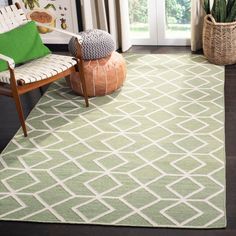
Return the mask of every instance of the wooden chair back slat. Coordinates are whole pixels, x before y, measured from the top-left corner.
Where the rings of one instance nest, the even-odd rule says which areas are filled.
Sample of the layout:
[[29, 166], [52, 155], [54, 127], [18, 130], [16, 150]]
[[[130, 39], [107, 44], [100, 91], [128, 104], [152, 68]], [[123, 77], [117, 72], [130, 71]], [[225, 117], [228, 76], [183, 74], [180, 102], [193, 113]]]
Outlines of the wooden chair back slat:
[[22, 9], [18, 9], [15, 5], [10, 5], [12, 6], [8, 6], [1, 8], [0, 9], [0, 33], [3, 33], [15, 28], [27, 22], [28, 21]]

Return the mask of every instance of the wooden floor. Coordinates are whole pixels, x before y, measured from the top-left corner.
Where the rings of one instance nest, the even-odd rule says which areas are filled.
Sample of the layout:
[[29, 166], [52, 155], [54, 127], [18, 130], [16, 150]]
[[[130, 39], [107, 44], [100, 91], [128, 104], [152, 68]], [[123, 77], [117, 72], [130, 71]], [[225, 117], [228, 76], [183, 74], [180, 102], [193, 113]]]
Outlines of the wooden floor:
[[[100, 236], [145, 236], [143, 235], [152, 236], [236, 236], [236, 65], [231, 66], [227, 66], [225, 72], [225, 121], [227, 165], [226, 164], [227, 174], [227, 218], [228, 224], [226, 229], [214, 230], [193, 230], [150, 228], [120, 227], [99, 226], [83, 225], [55, 224], [26, 223], [18, 222], [0, 222], [0, 236], [65, 236], [88, 236], [93, 235]], [[0, 151], [4, 148], [19, 128], [19, 122], [16, 114], [15, 107], [11, 99], [1, 96], [0, 101], [1, 112], [0, 117]], [[190, 53], [190, 49], [187, 47], [151, 47], [135, 46], [129, 52], [144, 53]], [[22, 98], [25, 115], [27, 115], [36, 104], [40, 97], [40, 91], [35, 91], [25, 95]]]

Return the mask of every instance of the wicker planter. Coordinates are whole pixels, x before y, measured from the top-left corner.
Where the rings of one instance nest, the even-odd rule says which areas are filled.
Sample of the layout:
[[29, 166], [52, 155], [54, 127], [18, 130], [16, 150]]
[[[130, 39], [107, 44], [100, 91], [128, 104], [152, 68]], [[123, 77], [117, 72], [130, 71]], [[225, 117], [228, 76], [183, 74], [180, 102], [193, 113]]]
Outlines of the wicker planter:
[[207, 15], [204, 20], [203, 35], [203, 48], [204, 54], [207, 58], [209, 62], [220, 65], [235, 64], [236, 62], [236, 22], [228, 23], [217, 23], [211, 15]]

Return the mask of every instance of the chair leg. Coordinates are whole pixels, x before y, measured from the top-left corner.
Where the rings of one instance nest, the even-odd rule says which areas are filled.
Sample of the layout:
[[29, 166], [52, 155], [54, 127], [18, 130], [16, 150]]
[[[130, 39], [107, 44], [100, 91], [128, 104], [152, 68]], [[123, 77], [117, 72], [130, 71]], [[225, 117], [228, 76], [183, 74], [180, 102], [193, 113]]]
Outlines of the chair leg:
[[76, 71], [79, 72], [80, 76], [81, 83], [82, 85], [83, 93], [86, 105], [87, 108], [89, 106], [88, 97], [86, 86], [86, 83], [84, 73], [84, 60], [82, 58], [82, 50], [81, 45], [78, 39], [79, 38], [76, 38], [77, 44], [77, 59], [76, 57], [77, 65], [75, 67]]
[[41, 87], [39, 87], [40, 92], [41, 96], [44, 94], [43, 88]]
[[69, 76], [65, 76], [66, 83], [69, 88], [71, 88], [71, 84], [70, 77], [72, 75], [67, 75]]
[[87, 91], [85, 78], [82, 72], [80, 75], [80, 77], [82, 86], [84, 98], [85, 99], [86, 107], [89, 107], [89, 105]]
[[79, 72], [79, 75], [82, 86], [84, 98], [85, 99], [86, 107], [89, 107], [89, 104], [87, 91], [85, 78], [84, 73], [84, 65], [83, 60], [80, 60], [80, 62], [77, 58], [77, 65], [75, 67], [77, 72]]
[[24, 115], [20, 99], [19, 94], [14, 92], [13, 94], [13, 98], [15, 102], [17, 111], [18, 112], [18, 116], [21, 124], [21, 126], [23, 130], [24, 136], [27, 137], [27, 131], [25, 123]]
[[17, 111], [20, 123], [23, 130], [24, 136], [27, 137], [27, 131], [25, 123], [24, 114], [23, 112], [21, 103], [20, 98], [18, 91], [15, 75], [14, 71], [15, 70], [10, 67], [9, 66], [10, 75], [10, 79], [11, 91], [12, 91], [11, 95], [13, 98], [14, 99]]

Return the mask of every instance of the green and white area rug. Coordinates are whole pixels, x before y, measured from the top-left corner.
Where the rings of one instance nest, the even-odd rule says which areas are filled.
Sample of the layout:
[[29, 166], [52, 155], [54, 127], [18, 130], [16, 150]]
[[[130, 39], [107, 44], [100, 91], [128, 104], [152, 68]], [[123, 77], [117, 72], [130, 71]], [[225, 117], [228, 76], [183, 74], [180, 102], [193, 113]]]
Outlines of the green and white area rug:
[[122, 89], [108, 96], [90, 99], [90, 108], [85, 108], [83, 99], [75, 95], [67, 88], [64, 79], [52, 85], [28, 118], [29, 138], [24, 138], [20, 130], [3, 152], [0, 159], [0, 220], [7, 220], [91, 224], [158, 227], [197, 228], [221, 228], [226, 226], [225, 199], [225, 161], [224, 138], [224, 68], [209, 64], [201, 55], [147, 55], [125, 54], [128, 70], [127, 81]]

